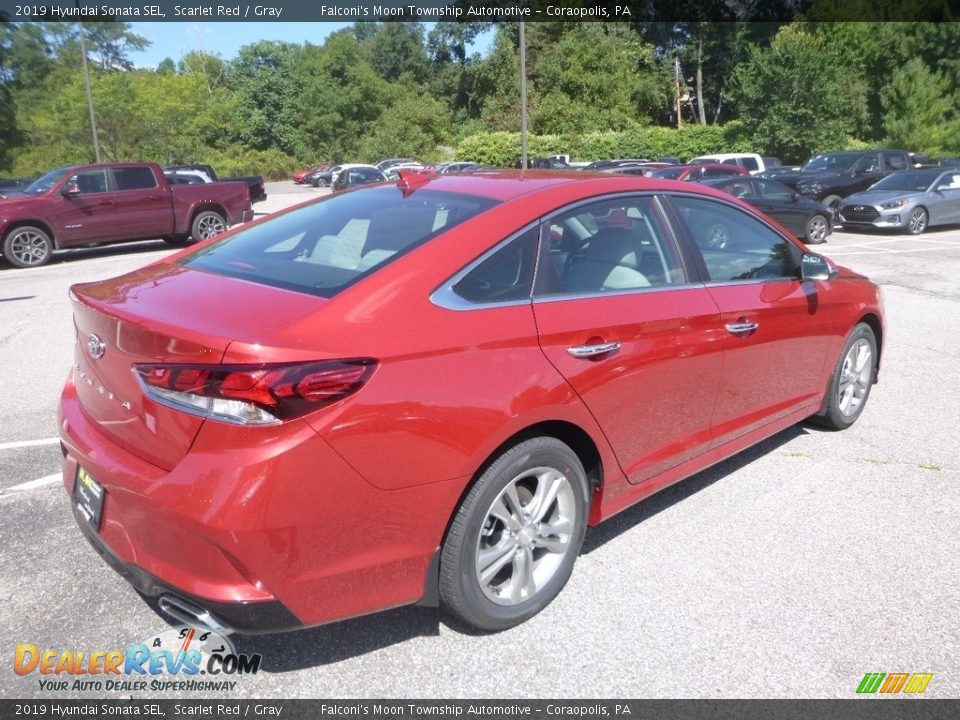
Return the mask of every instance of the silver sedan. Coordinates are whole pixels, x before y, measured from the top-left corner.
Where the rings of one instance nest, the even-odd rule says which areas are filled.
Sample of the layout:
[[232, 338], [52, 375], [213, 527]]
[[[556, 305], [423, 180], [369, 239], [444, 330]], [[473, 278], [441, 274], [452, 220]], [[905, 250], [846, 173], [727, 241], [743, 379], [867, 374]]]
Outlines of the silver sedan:
[[914, 235], [924, 232], [928, 226], [960, 223], [960, 169], [933, 168], [898, 171], [877, 182], [865, 191], [851, 195], [844, 199], [839, 209], [838, 223], [847, 228], [857, 227], [898, 228]]

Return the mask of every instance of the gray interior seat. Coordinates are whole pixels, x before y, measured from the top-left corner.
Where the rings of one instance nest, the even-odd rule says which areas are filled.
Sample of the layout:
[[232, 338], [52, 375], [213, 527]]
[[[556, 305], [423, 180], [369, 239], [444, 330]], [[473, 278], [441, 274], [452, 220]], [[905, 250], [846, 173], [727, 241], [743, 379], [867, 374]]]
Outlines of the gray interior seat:
[[571, 257], [567, 270], [566, 286], [567, 292], [594, 292], [604, 290], [630, 289], [651, 286], [650, 282], [641, 271], [645, 253], [640, 237], [632, 230], [617, 228], [600, 229], [582, 250]]

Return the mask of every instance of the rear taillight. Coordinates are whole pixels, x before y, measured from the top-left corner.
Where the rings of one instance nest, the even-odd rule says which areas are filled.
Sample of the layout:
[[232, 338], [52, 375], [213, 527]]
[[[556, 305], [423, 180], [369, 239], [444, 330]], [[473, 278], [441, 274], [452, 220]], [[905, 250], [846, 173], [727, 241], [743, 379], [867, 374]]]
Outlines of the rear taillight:
[[237, 365], [136, 365], [134, 369], [145, 393], [157, 402], [183, 411], [234, 424], [273, 424], [303, 415], [338, 401], [358, 391], [372, 374], [377, 361], [367, 358], [356, 359], [289, 364]]

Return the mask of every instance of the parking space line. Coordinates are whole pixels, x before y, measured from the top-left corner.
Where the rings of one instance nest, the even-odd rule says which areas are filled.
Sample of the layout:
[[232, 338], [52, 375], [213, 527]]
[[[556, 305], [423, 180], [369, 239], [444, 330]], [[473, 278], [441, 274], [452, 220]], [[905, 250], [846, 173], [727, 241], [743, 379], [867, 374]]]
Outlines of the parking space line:
[[6, 488], [4, 492], [0, 492], [0, 499], [11, 497], [33, 490], [54, 485], [62, 481], [62, 473], [56, 473], [19, 484]]
[[31, 490], [53, 484], [61, 480], [63, 473], [58, 473], [45, 476], [40, 478], [15, 485], [7, 488], [7, 492], [19, 492]]
[[51, 445], [57, 444], [61, 441], [59, 437], [52, 438], [48, 438], [33, 440], [19, 441], [15, 441], [0, 443], [0, 451], [4, 450]]

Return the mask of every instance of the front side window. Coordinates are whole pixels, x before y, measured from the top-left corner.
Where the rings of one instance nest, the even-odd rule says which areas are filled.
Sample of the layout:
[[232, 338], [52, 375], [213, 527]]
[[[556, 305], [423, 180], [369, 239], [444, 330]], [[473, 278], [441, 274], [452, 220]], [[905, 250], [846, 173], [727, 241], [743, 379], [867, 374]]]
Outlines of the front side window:
[[742, 166], [749, 171], [755, 171], [759, 170], [759, 165], [756, 158], [751, 157], [747, 156], [747, 157], [742, 158]]
[[336, 194], [323, 201], [303, 207], [202, 248], [180, 261], [184, 266], [329, 298], [396, 257], [495, 205], [496, 201], [487, 198], [421, 189], [406, 195], [395, 186], [368, 189], [364, 192]]
[[648, 196], [601, 201], [577, 208], [550, 220], [543, 229], [550, 260], [541, 262], [537, 283], [536, 295], [577, 294], [598, 294], [607, 292], [639, 289], [686, 282], [678, 252], [663, 230], [654, 210], [653, 200]]
[[82, 194], [91, 194], [107, 192], [107, 185], [106, 172], [103, 170], [96, 170], [79, 173], [71, 178], [69, 182], [76, 183], [79, 189]]
[[674, 197], [673, 201], [701, 253], [711, 282], [726, 282], [742, 280], [789, 278], [797, 278], [800, 253], [798, 248], [759, 220], [739, 209], [719, 202], [690, 197]]

